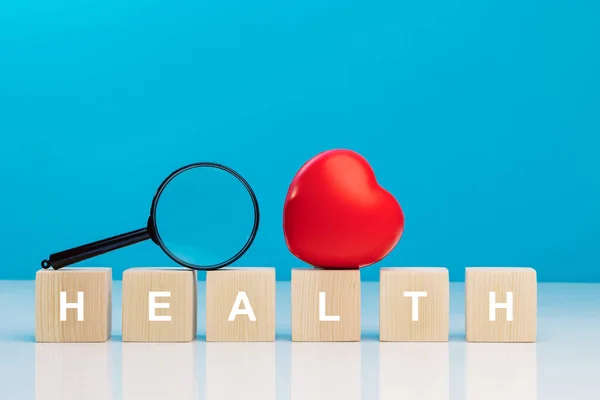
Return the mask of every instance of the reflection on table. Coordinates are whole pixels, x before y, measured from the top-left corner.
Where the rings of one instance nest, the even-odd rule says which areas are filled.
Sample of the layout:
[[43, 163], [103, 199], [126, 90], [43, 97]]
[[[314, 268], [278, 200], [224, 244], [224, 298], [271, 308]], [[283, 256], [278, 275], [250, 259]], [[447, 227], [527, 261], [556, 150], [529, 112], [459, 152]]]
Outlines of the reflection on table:
[[276, 393], [275, 342], [242, 343], [214, 342], [205, 344], [206, 352], [206, 399], [231, 400], [275, 400]]
[[291, 400], [298, 400], [328, 400], [335, 399], [352, 400], [361, 398], [361, 346], [360, 342], [344, 343], [302, 343], [296, 342], [291, 344]]
[[158, 400], [167, 399], [190, 400], [198, 398], [198, 379], [200, 373], [197, 368], [198, 346], [197, 342], [187, 343], [122, 343], [122, 400]]
[[448, 343], [417, 343], [381, 342], [379, 349], [379, 380], [380, 384], [379, 391], [381, 400], [401, 399], [412, 400], [420, 399], [435, 400], [448, 400], [450, 396], [449, 392], [450, 384]]
[[102, 343], [35, 343], [35, 400], [79, 400], [83, 399], [90, 400], [104, 400], [112, 398], [112, 390], [111, 371], [112, 363], [110, 342]]
[[532, 343], [523, 344], [511, 343], [466, 343], [466, 400], [499, 400], [503, 399], [518, 400], [535, 400], [537, 396], [537, 377], [536, 344]]
[[[108, 343], [95, 344], [77, 343], [35, 344], [35, 400], [76, 400], [85, 399], [162, 400], [166, 399], [189, 400], [201, 398], [222, 400], [329, 399], [359, 400], [364, 399], [448, 400], [452, 398], [472, 400], [537, 400], [538, 358], [542, 369], [543, 388], [555, 388], [540, 398], [558, 398], [557, 394], [572, 391], [586, 393], [600, 388], [600, 383], [593, 371], [594, 355], [590, 355], [590, 365], [580, 364], [581, 357], [569, 357], [574, 349], [565, 347], [558, 363], [557, 346], [551, 346], [539, 355], [540, 346], [535, 344], [465, 343], [387, 343], [381, 342], [319, 343], [281, 342], [272, 343], [207, 343], [196, 341], [189, 343]], [[580, 385], [574, 385], [555, 371], [565, 373], [564, 363], [569, 365], [573, 376], [579, 376]], [[581, 386], [581, 377], [590, 375], [586, 385]], [[121, 362], [121, 370], [115, 368]]]

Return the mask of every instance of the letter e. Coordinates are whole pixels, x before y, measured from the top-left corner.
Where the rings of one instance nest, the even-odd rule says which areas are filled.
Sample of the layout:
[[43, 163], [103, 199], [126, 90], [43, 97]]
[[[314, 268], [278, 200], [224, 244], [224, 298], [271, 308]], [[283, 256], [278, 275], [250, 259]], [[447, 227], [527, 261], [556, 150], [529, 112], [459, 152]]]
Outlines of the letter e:
[[166, 309], [170, 308], [170, 303], [157, 303], [156, 300], [157, 297], [170, 297], [172, 293], [168, 291], [162, 292], [154, 292], [150, 291], [149, 294], [149, 321], [160, 321], [167, 322], [171, 321], [171, 316], [167, 315], [163, 315], [157, 316], [156, 313], [156, 309]]

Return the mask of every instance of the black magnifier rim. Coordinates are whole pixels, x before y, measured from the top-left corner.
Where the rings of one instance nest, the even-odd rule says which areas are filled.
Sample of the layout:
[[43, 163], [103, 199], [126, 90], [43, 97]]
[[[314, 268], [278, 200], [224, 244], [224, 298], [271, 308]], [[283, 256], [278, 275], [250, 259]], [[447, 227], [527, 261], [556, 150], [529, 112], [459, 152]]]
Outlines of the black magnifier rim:
[[[160, 185], [153, 199], [151, 209], [149, 221], [149, 229], [153, 240], [163, 251], [167, 256], [177, 263], [191, 269], [203, 271], [216, 270], [228, 266], [240, 258], [249, 249], [253, 242], [258, 231], [260, 216], [258, 201], [253, 190], [247, 181], [238, 173], [232, 169], [224, 165], [210, 162], [200, 162], [187, 165], [180, 168], [169, 175]], [[179, 175], [194, 168], [214, 168], [222, 170], [230, 174], [239, 180], [247, 190], [252, 200], [254, 212], [254, 224], [250, 235], [244, 246], [232, 257], [220, 263], [206, 266], [192, 264], [181, 259], [168, 249], [164, 243], [160, 235], [156, 220], [156, 211], [160, 197], [164, 190], [171, 181]]]

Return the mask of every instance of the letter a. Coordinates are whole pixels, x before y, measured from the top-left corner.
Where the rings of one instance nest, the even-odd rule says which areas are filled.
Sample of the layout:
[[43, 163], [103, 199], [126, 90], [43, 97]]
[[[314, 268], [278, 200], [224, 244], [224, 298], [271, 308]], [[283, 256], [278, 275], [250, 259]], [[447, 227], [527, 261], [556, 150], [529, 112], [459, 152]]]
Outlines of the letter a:
[[[237, 293], [238, 294], [228, 319], [230, 322], [234, 321], [237, 315], [248, 315], [250, 321], [255, 322], [256, 318], [249, 300], [247, 296], [246, 292], [242, 291]], [[239, 308], [243, 301], [244, 309]]]

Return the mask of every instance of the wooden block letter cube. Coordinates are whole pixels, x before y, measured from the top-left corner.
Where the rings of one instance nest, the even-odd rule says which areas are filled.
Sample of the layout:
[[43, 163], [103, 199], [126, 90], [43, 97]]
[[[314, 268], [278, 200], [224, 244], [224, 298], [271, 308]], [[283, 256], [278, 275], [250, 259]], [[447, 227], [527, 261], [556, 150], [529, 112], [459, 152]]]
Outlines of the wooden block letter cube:
[[537, 281], [535, 269], [527, 268], [467, 268], [465, 282], [466, 316], [466, 338], [468, 342], [535, 342], [536, 338], [537, 316]]
[[438, 342], [448, 341], [449, 325], [449, 275], [447, 268], [392, 268], [380, 270], [380, 341]]
[[260, 342], [275, 341], [275, 311], [276, 285], [274, 268], [237, 268], [235, 269], [224, 269], [207, 272], [206, 281], [206, 340], [210, 342]]
[[197, 275], [195, 270], [179, 268], [133, 268], [127, 270], [123, 273], [122, 294], [122, 341], [127, 342], [188, 342], [195, 339], [197, 328]]
[[323, 342], [334, 341], [357, 341], [361, 340], [360, 275], [360, 270], [330, 270], [308, 269], [292, 269], [292, 341], [319, 341]]
[[109, 339], [111, 331], [112, 315], [112, 271], [108, 268], [90, 268], [70, 269], [56, 270], [41, 270], [36, 273], [36, 342], [103, 342]]

